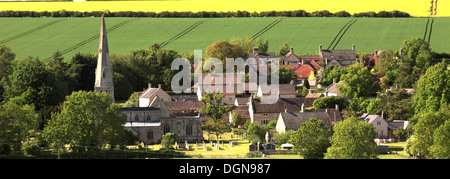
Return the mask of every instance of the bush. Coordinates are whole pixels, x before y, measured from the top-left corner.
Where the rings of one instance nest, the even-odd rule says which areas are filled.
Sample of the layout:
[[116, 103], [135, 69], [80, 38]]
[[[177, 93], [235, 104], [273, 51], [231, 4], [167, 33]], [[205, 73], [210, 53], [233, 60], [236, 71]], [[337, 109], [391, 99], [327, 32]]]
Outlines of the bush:
[[29, 156], [36, 156], [40, 151], [40, 149], [38, 141], [34, 140], [28, 140], [22, 144], [22, 150], [24, 153], [24, 155]]
[[4, 154], [9, 155], [11, 151], [11, 147], [7, 144], [0, 144], [0, 154]]
[[175, 143], [177, 137], [176, 136], [174, 133], [166, 133], [163, 137], [162, 141], [161, 142], [163, 146], [163, 148], [168, 149], [173, 149], [172, 145]]
[[260, 152], [254, 151], [253, 152], [249, 152], [245, 155], [249, 158], [260, 157], [262, 156]]

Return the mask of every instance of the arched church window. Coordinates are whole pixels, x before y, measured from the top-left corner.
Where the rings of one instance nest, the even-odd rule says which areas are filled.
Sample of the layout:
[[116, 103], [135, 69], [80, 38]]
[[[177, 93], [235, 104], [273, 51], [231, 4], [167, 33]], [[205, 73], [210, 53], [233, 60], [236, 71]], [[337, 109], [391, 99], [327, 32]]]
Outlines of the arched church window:
[[139, 116], [137, 114], [135, 117], [135, 121], [139, 121]]
[[186, 130], [184, 131], [186, 131], [186, 135], [192, 135], [192, 125], [191, 124], [187, 124], [186, 126]]
[[147, 133], [147, 140], [153, 140], [153, 131], [150, 129]]
[[167, 124], [166, 123], [163, 127], [163, 134], [170, 133], [170, 126]]
[[149, 121], [151, 121], [151, 116], [149, 115], [148, 114], [146, 120]]

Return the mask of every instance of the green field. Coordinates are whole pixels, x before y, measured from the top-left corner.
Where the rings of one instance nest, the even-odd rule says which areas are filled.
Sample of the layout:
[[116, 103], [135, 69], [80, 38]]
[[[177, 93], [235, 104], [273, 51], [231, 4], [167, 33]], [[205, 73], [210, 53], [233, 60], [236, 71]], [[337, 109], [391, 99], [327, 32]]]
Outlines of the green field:
[[[180, 52], [192, 52], [197, 49], [203, 50], [209, 45], [218, 40], [229, 40], [235, 37], [256, 37], [261, 36], [269, 40], [269, 52], [276, 52], [284, 42], [294, 47], [295, 54], [317, 54], [319, 44], [323, 44], [323, 48], [348, 49], [355, 43], [357, 53], [390, 48], [396, 50], [400, 48], [404, 40], [415, 37], [420, 37], [430, 41], [431, 47], [436, 52], [450, 52], [450, 35], [448, 29], [450, 29], [450, 18], [446, 17], [424, 18], [279, 18], [275, 17], [265, 18], [118, 18], [106, 18], [106, 24], [108, 32], [108, 40], [111, 54], [123, 54], [133, 49], [146, 48], [155, 43], [162, 44], [166, 48], [170, 48]], [[38, 57], [42, 60], [47, 60], [57, 49], [63, 53], [66, 60], [70, 59], [76, 52], [96, 53], [98, 48], [98, 37], [100, 29], [100, 18], [0, 18], [0, 43], [8, 46], [15, 52], [18, 59], [22, 59], [28, 56]]]

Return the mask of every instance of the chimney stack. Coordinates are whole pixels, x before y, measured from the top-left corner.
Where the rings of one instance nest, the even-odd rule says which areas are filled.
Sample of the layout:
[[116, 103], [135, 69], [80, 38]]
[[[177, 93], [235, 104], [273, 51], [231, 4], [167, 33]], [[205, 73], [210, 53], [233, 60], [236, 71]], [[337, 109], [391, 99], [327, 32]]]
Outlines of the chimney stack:
[[336, 83], [336, 78], [333, 78], [333, 84]]
[[402, 58], [403, 58], [403, 52], [402, 48], [400, 48], [399, 57]]
[[382, 119], [384, 119], [384, 111], [382, 111], [381, 116]]
[[161, 89], [161, 84], [158, 84], [158, 88]]
[[148, 83], [148, 88], [151, 88], [151, 83]]
[[319, 48], [319, 57], [320, 55], [322, 59], [323, 58], [322, 55], [322, 45], [320, 43]]
[[293, 47], [291, 47], [290, 50], [293, 54]]
[[352, 51], [355, 51], [355, 44], [353, 44], [352, 47]]
[[335, 107], [336, 111], [339, 111], [339, 104], [335, 104]]
[[377, 52], [379, 51], [375, 50], [374, 57], [378, 57], [378, 53]]
[[259, 52], [259, 48], [258, 47], [254, 47], [253, 49], [253, 53], [256, 54], [260, 53]]

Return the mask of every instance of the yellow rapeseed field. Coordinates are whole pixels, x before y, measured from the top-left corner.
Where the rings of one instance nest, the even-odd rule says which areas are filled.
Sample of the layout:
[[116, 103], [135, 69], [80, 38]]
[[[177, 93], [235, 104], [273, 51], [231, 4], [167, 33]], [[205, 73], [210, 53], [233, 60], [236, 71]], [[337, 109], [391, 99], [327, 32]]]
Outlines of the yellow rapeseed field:
[[[413, 16], [429, 16], [430, 12], [431, 0], [166, 0], [164, 1], [98, 1], [76, 2], [0, 2], [0, 11], [9, 10], [46, 11], [55, 11], [63, 9], [69, 11], [104, 11], [108, 10], [112, 12], [123, 11], [139, 11], [150, 12], [173, 11], [190, 11], [194, 12], [203, 11], [234, 11], [243, 10], [251, 12], [270, 11], [295, 10], [302, 9], [311, 12], [318, 10], [328, 10], [331, 12], [336, 12], [344, 10], [351, 13], [373, 11], [377, 12], [383, 10], [389, 11], [396, 10], [408, 12]], [[438, 0], [437, 16], [450, 16], [450, 0]]]

